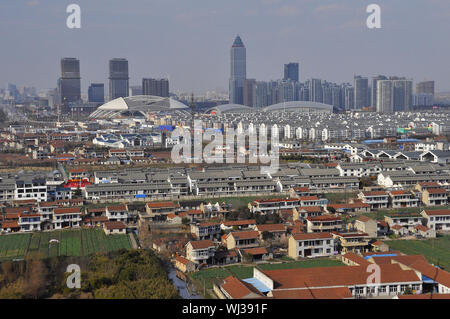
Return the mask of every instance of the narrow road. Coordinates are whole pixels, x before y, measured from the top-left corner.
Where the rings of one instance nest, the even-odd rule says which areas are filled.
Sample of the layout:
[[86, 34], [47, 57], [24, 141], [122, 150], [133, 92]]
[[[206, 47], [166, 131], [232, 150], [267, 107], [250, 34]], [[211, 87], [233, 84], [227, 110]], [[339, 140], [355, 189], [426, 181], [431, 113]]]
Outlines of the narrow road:
[[128, 236], [129, 234], [130, 241], [133, 249], [138, 249], [138, 246], [135, 239], [133, 235], [133, 233], [129, 233]]

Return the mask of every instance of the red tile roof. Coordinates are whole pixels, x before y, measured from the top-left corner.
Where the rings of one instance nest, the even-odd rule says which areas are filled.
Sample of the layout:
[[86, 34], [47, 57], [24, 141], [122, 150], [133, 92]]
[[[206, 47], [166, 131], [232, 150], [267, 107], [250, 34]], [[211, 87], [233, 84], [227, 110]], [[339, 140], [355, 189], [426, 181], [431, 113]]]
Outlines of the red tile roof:
[[256, 226], [258, 231], [261, 232], [267, 231], [270, 232], [285, 232], [286, 230], [286, 228], [284, 224], [261, 224], [263, 225], [258, 225]]
[[251, 285], [233, 276], [228, 276], [230, 277], [225, 278], [224, 282], [226, 282], [220, 287], [224, 290], [234, 299], [240, 299], [245, 297], [251, 294], [255, 294], [260, 296], [263, 297], [264, 295]]
[[329, 239], [333, 238], [332, 234], [330, 233], [306, 233], [304, 234], [297, 234], [293, 235], [293, 238], [296, 240], [305, 240], [324, 239]]
[[243, 226], [252, 225], [256, 224], [256, 220], [252, 219], [248, 220], [245, 220], [229, 221], [224, 222], [223, 224], [228, 227], [235, 226]]
[[[276, 283], [275, 289], [294, 288], [312, 288], [336, 286], [364, 285], [366, 284], [368, 275], [366, 266], [340, 266], [336, 267], [325, 267], [288, 269], [276, 270], [261, 270]], [[381, 273], [380, 279], [381, 283], [421, 282], [421, 280], [413, 270], [402, 270], [399, 265], [390, 264], [380, 265]]]
[[54, 214], [75, 214], [80, 213], [80, 208], [76, 207], [70, 207], [66, 208], [55, 208], [54, 210]]
[[438, 210], [425, 210], [425, 213], [429, 216], [435, 216], [450, 215], [450, 209], [440, 209]]
[[205, 249], [211, 247], [215, 247], [214, 244], [211, 240], [202, 240], [198, 241], [190, 241], [191, 246], [192, 244], [193, 249]]
[[107, 230], [122, 229], [126, 229], [126, 225], [123, 222], [115, 221], [104, 222], [104, 226]]
[[335, 288], [330, 288], [308, 289], [303, 289], [281, 290], [273, 290], [271, 293], [273, 297], [271, 298], [280, 299], [339, 299], [352, 298], [352, 295], [348, 287], [337, 287]]
[[255, 248], [243, 249], [244, 252], [248, 254], [253, 255], [267, 254], [268, 252], [266, 248], [264, 247], [257, 247]]

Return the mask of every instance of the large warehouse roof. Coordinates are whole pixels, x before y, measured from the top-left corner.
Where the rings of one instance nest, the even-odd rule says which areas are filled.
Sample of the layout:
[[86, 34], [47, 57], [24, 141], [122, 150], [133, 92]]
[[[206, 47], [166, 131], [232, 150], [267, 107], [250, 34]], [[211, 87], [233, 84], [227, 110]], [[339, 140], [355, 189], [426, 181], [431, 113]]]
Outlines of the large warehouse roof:
[[149, 112], [166, 111], [184, 109], [188, 109], [188, 107], [184, 104], [171, 98], [147, 95], [136, 95], [138, 96], [125, 97], [121, 97], [108, 102], [102, 105], [89, 116], [92, 118], [114, 118], [127, 116], [131, 117], [135, 116], [138, 117], [142, 117]]

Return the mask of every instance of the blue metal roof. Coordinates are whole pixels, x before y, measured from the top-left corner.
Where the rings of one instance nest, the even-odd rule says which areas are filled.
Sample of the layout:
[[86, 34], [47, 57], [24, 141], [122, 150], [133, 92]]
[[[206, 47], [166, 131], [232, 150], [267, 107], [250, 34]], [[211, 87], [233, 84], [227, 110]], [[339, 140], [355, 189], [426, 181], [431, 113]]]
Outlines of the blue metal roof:
[[376, 143], [384, 143], [384, 140], [365, 140], [363, 143], [367, 144]]
[[364, 259], [368, 259], [374, 257], [394, 257], [398, 255], [396, 254], [379, 254], [377, 255], [369, 255], [364, 257]]
[[270, 291], [272, 290], [268, 287], [266, 285], [256, 278], [250, 278], [241, 280], [252, 285], [259, 291], [263, 293], [265, 293]]

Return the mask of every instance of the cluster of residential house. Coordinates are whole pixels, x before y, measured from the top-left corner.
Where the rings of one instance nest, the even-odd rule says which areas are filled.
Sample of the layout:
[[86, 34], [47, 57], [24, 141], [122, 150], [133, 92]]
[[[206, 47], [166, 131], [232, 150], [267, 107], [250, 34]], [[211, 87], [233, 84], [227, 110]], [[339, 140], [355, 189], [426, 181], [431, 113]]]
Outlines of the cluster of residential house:
[[[175, 259], [176, 268], [182, 272], [190, 272], [206, 267], [242, 262], [251, 262], [255, 264], [252, 278], [242, 279], [232, 276], [215, 282], [213, 290], [219, 298], [228, 299], [255, 298], [325, 298], [392, 297], [407, 293], [420, 294], [435, 293], [444, 295], [450, 293], [450, 273], [431, 265], [420, 255], [408, 256], [396, 251], [391, 251], [387, 242], [380, 239], [388, 233], [400, 234], [404, 232], [424, 238], [436, 237], [436, 232], [450, 230], [450, 208], [442, 209], [431, 209], [425, 208], [419, 213], [387, 213], [382, 220], [377, 221], [361, 214], [351, 223], [345, 223], [345, 212], [338, 212], [327, 204], [303, 206], [298, 198], [280, 198], [278, 199], [256, 200], [248, 204], [250, 209], [261, 214], [279, 214], [283, 221], [278, 224], [259, 224], [254, 220], [212, 221], [207, 218], [195, 218], [190, 225], [190, 231], [193, 239], [185, 244], [182, 252]], [[286, 254], [293, 259], [299, 260], [309, 258], [326, 257], [340, 260], [345, 266], [321, 268], [269, 270], [262, 270], [257, 264], [269, 261]], [[379, 265], [382, 281], [376, 282], [367, 281], [368, 275], [367, 268], [371, 265]]]
[[0, 230], [5, 233], [42, 231], [72, 228], [79, 228], [80, 226], [95, 227], [102, 227], [106, 234], [122, 234], [126, 233], [127, 228], [133, 224], [134, 219], [126, 204], [120, 205], [110, 205], [99, 208], [82, 208], [83, 204], [83, 199], [77, 199], [57, 200], [50, 202], [37, 202], [35, 199], [14, 201], [11, 207], [3, 207], [0, 216]]

